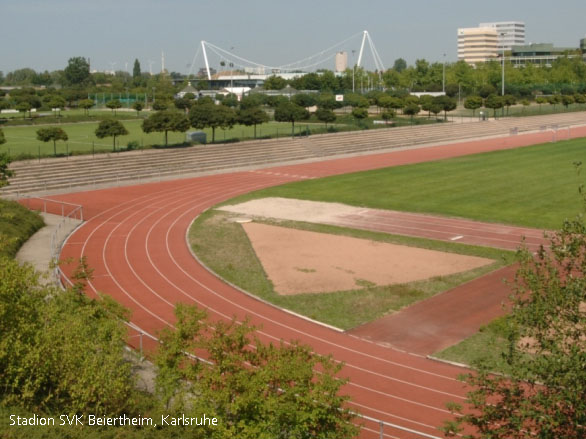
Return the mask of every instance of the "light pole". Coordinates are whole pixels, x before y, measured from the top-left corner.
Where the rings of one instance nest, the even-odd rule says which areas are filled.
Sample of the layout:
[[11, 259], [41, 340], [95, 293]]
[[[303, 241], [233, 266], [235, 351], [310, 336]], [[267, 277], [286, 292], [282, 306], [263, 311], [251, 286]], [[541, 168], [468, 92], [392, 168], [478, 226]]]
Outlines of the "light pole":
[[445, 82], [446, 64], [445, 66], [446, 59], [446, 55], [444, 52], [443, 57], [443, 69], [442, 86], [442, 90], [445, 95]]
[[[505, 92], [505, 49], [504, 44], [501, 40], [502, 52], [502, 96], [504, 96]], [[505, 33], [501, 33], [500, 35], [502, 40], [502, 37], [506, 35]]]
[[352, 61], [353, 65], [352, 72], [352, 91], [354, 94], [355, 90], [355, 64], [354, 62], [355, 50], [352, 50]]

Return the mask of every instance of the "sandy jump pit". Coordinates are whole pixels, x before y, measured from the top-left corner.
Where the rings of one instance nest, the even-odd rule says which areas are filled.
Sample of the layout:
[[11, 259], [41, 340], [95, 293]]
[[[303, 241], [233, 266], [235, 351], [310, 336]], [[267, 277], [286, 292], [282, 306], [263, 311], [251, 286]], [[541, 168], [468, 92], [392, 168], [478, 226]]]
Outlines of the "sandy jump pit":
[[404, 283], [463, 272], [492, 263], [490, 259], [461, 255], [399, 245], [372, 241], [350, 237], [319, 233], [251, 222], [241, 224], [250, 240], [254, 249], [277, 293], [287, 295], [306, 293], [320, 293], [364, 288], [369, 285], [386, 285]]

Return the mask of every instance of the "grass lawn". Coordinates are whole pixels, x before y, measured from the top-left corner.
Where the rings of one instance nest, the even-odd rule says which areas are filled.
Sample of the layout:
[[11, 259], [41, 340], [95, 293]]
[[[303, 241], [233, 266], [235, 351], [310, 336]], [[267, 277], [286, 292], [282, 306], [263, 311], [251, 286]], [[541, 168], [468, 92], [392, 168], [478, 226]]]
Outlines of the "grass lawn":
[[574, 162], [586, 163], [586, 138], [552, 144], [544, 144], [511, 150], [486, 153], [439, 161], [381, 169], [293, 183], [266, 189], [239, 197], [229, 202], [235, 203], [255, 198], [270, 197], [284, 197], [319, 201], [336, 202], [358, 206], [405, 211], [430, 213], [495, 222], [550, 229], [558, 229], [565, 218], [572, 218], [582, 210], [578, 189], [585, 177], [576, 174]]
[[[57, 153], [62, 154], [74, 152], [91, 153], [93, 147], [96, 152], [103, 151], [111, 151], [113, 147], [112, 138], [98, 139], [94, 134], [99, 122], [83, 122], [68, 124], [55, 124], [51, 126], [60, 126], [67, 134], [69, 139], [67, 142], [57, 141]], [[40, 156], [53, 155], [53, 142], [44, 143], [36, 139], [36, 132], [40, 126], [8, 126], [3, 128], [6, 139], [6, 143], [0, 147], [0, 151], [8, 152], [13, 158], [25, 155], [37, 157], [40, 149]], [[122, 122], [130, 134], [116, 138], [117, 148], [125, 148], [129, 141], [137, 141], [141, 147], [151, 147], [157, 145], [164, 145], [164, 133], [144, 133], [141, 128], [142, 120], [124, 120]], [[238, 125], [229, 130], [216, 129], [216, 142], [231, 141], [235, 138], [254, 138], [254, 127]], [[291, 123], [270, 122], [257, 127], [257, 137], [265, 136], [282, 137], [291, 135]], [[182, 144], [185, 140], [185, 133], [169, 132], [168, 137], [169, 145]], [[296, 133], [307, 128], [307, 124], [299, 124], [295, 127]], [[211, 128], [206, 130], [208, 142], [211, 142], [212, 136]], [[313, 125], [313, 129], [323, 129], [323, 124]]]
[[511, 261], [511, 253], [492, 249], [370, 232], [330, 226], [288, 221], [272, 222], [267, 223], [313, 231], [350, 236], [354, 237], [489, 258], [496, 261], [492, 264], [468, 272], [400, 285], [384, 286], [367, 286], [361, 289], [320, 294], [301, 294], [289, 296], [282, 296], [276, 293], [253, 249], [251, 244], [241, 225], [228, 220], [232, 215], [221, 211], [210, 210], [201, 215], [192, 225], [189, 236], [191, 246], [196, 254], [207, 266], [221, 277], [255, 295], [279, 306], [343, 329], [349, 329], [372, 320], [448, 289], [493, 270]]

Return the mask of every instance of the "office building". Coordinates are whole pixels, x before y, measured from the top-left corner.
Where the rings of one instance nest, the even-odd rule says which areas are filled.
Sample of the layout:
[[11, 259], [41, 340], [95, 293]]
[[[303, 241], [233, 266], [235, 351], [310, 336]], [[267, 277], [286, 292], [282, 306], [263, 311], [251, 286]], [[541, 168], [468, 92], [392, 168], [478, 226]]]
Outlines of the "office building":
[[496, 59], [498, 54], [497, 45], [497, 32], [495, 28], [491, 27], [478, 27], [474, 28], [458, 28], [458, 60], [463, 60], [470, 64], [474, 64], [487, 61], [492, 59]]
[[525, 26], [524, 22], [512, 21], [506, 22], [480, 23], [478, 27], [485, 28], [492, 28], [496, 30], [497, 34], [497, 49], [500, 55], [503, 50], [510, 51], [513, 46], [520, 46], [525, 45]]

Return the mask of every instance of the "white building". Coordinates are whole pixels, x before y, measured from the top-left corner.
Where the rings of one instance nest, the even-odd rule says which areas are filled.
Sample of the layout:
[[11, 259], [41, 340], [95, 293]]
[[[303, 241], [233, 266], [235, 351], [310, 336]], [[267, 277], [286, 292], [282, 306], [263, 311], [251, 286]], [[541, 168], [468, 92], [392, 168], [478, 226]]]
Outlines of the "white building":
[[510, 21], [506, 22], [480, 23], [478, 27], [485, 28], [493, 28], [496, 30], [498, 39], [497, 48], [500, 54], [503, 50], [508, 51], [512, 50], [512, 46], [521, 46], [525, 45], [525, 25], [523, 22], [515, 21]]
[[348, 56], [347, 52], [341, 51], [343, 52], [337, 52], [335, 58], [335, 72], [344, 72], [348, 67]]
[[458, 28], [458, 60], [463, 60], [470, 64], [474, 64], [487, 61], [492, 59], [496, 59], [498, 54], [497, 47], [497, 32], [495, 28], [489, 27], [478, 27], [474, 28]]

